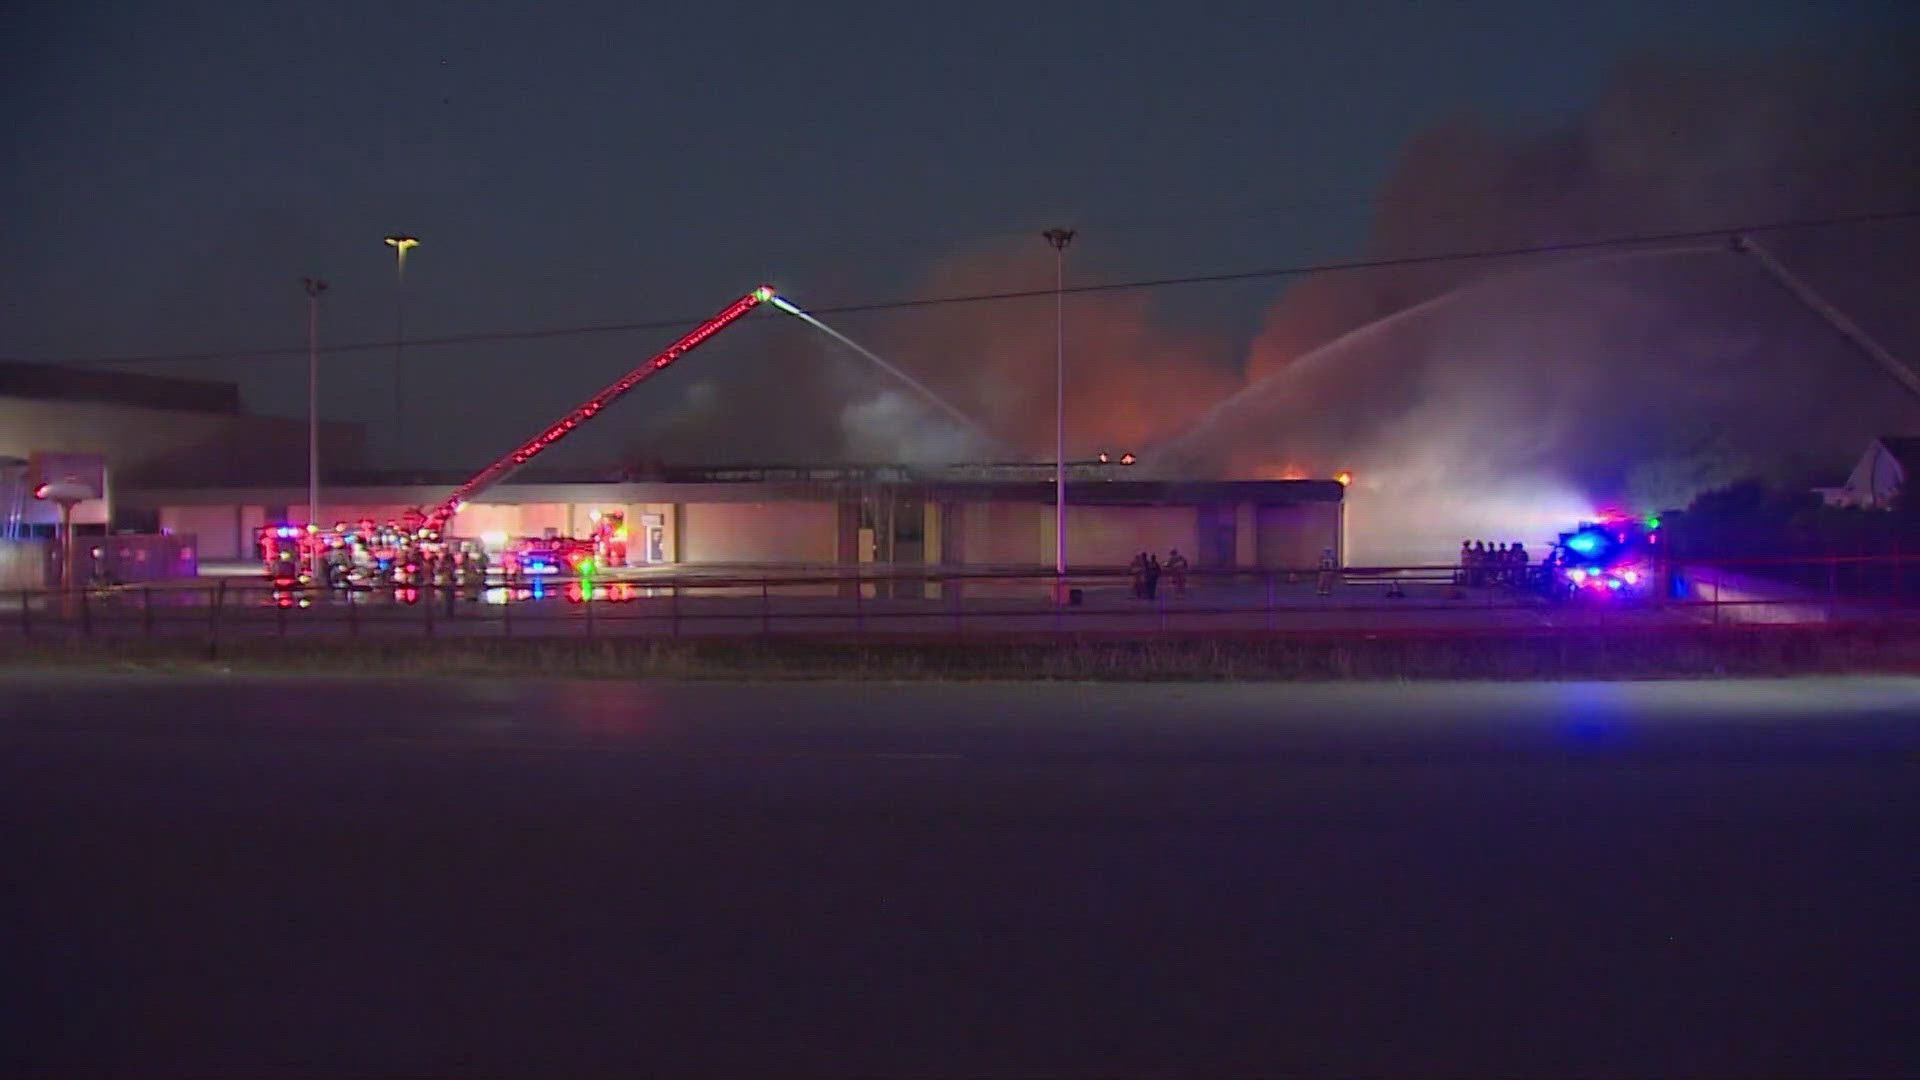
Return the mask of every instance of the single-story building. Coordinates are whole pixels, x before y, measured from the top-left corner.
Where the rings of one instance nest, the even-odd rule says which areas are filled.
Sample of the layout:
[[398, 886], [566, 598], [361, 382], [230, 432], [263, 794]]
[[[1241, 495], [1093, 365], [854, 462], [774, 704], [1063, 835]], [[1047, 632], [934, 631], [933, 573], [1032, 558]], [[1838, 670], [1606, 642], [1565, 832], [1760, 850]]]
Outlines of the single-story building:
[[[629, 564], [708, 566], [821, 566], [878, 563], [906, 567], [1051, 567], [1055, 559], [1054, 484], [1036, 480], [969, 480], [910, 478], [863, 479], [841, 468], [722, 479], [546, 482], [502, 482], [462, 509], [447, 526], [448, 535], [464, 538], [589, 535], [598, 517], [618, 512], [629, 527]], [[1079, 479], [1067, 485], [1067, 555], [1072, 567], [1124, 568], [1140, 550], [1165, 556], [1176, 547], [1198, 568], [1310, 568], [1325, 550], [1345, 554], [1343, 485], [1333, 480], [1183, 482]], [[141, 487], [120, 493], [120, 506], [164, 532], [194, 535], [202, 562], [250, 558], [255, 530], [268, 523], [306, 524], [306, 487], [273, 486]], [[445, 498], [452, 484], [352, 484], [323, 487], [318, 524], [400, 521]]]

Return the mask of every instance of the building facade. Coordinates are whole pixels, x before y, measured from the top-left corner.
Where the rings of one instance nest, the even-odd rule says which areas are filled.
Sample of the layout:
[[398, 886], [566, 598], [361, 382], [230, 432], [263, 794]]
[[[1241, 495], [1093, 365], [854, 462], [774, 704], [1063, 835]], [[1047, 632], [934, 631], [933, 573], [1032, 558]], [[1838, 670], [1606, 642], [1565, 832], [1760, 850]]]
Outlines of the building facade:
[[[744, 479], [718, 482], [628, 481], [500, 484], [461, 511], [447, 526], [449, 536], [482, 540], [522, 536], [585, 536], [607, 514], [622, 514], [629, 532], [628, 565], [791, 567], [881, 564], [899, 567], [1033, 568], [1053, 566], [1056, 522], [1053, 485], [1038, 481]], [[1071, 483], [1065, 517], [1069, 563], [1080, 569], [1124, 568], [1137, 553], [1179, 550], [1199, 569], [1291, 569], [1315, 566], [1324, 551], [1345, 554], [1343, 486], [1333, 481], [1177, 482], [1106, 480]], [[162, 532], [195, 536], [201, 561], [248, 559], [256, 529], [270, 523], [306, 524], [306, 490], [292, 485], [158, 488], [144, 485], [121, 493], [123, 506], [156, 519]], [[364, 484], [323, 488], [318, 524], [402, 521], [446, 496], [443, 486]]]

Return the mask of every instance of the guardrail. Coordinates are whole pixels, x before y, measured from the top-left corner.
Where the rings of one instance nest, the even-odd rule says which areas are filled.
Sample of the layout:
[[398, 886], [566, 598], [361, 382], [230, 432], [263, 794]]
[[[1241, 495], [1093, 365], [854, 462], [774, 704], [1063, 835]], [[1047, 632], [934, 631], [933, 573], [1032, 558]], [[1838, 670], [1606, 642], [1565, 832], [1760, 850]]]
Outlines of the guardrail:
[[1125, 572], [1081, 571], [1068, 576], [1074, 603], [1055, 603], [1052, 572], [1022, 570], [887, 572], [851, 567], [778, 574], [697, 573], [598, 581], [560, 580], [348, 590], [277, 587], [263, 580], [221, 579], [58, 592], [0, 593], [0, 640], [48, 637], [205, 637], [321, 635], [380, 638], [435, 637], [569, 637], [821, 634], [856, 635], [1007, 633], [1139, 634], [1247, 632], [1462, 632], [1755, 624], [1920, 623], [1920, 598], [1903, 590], [1843, 588], [1852, 567], [1891, 568], [1873, 560], [1847, 559], [1692, 563], [1678, 567], [1664, 587], [1631, 598], [1578, 596], [1557, 600], [1509, 583], [1467, 587], [1454, 567], [1365, 567], [1336, 571], [1192, 571], [1183, 580], [1164, 574], [1152, 598], [1139, 596]]

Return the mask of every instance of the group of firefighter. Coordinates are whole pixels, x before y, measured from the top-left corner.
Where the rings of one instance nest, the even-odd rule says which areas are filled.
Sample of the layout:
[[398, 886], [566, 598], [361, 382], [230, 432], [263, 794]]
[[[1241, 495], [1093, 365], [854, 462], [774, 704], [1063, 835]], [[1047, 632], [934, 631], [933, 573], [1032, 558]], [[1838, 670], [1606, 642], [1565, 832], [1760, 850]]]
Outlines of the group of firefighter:
[[1185, 596], [1189, 561], [1176, 549], [1171, 549], [1164, 565], [1154, 553], [1140, 552], [1134, 558], [1130, 567], [1133, 594], [1136, 599], [1151, 600], [1157, 598], [1160, 579], [1164, 571], [1175, 596]]
[[1503, 585], [1524, 586], [1528, 583], [1529, 555], [1522, 543], [1490, 544], [1483, 541], [1463, 541], [1455, 580], [1456, 584], [1470, 586]]

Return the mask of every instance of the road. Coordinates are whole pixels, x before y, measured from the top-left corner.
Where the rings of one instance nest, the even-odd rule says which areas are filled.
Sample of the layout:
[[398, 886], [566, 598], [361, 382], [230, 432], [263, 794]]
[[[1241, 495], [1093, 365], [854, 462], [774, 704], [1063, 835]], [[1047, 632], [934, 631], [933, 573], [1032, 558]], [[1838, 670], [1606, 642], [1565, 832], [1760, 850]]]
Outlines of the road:
[[1920, 988], [1920, 680], [1891, 678], [1581, 685], [628, 684], [11, 676], [0, 699], [0, 971], [0, 1070], [84, 1075], [88, 1067], [208, 1075], [544, 1075], [612, 1071], [658, 1075], [1910, 1075], [1920, 1048], [1912, 1007]]

